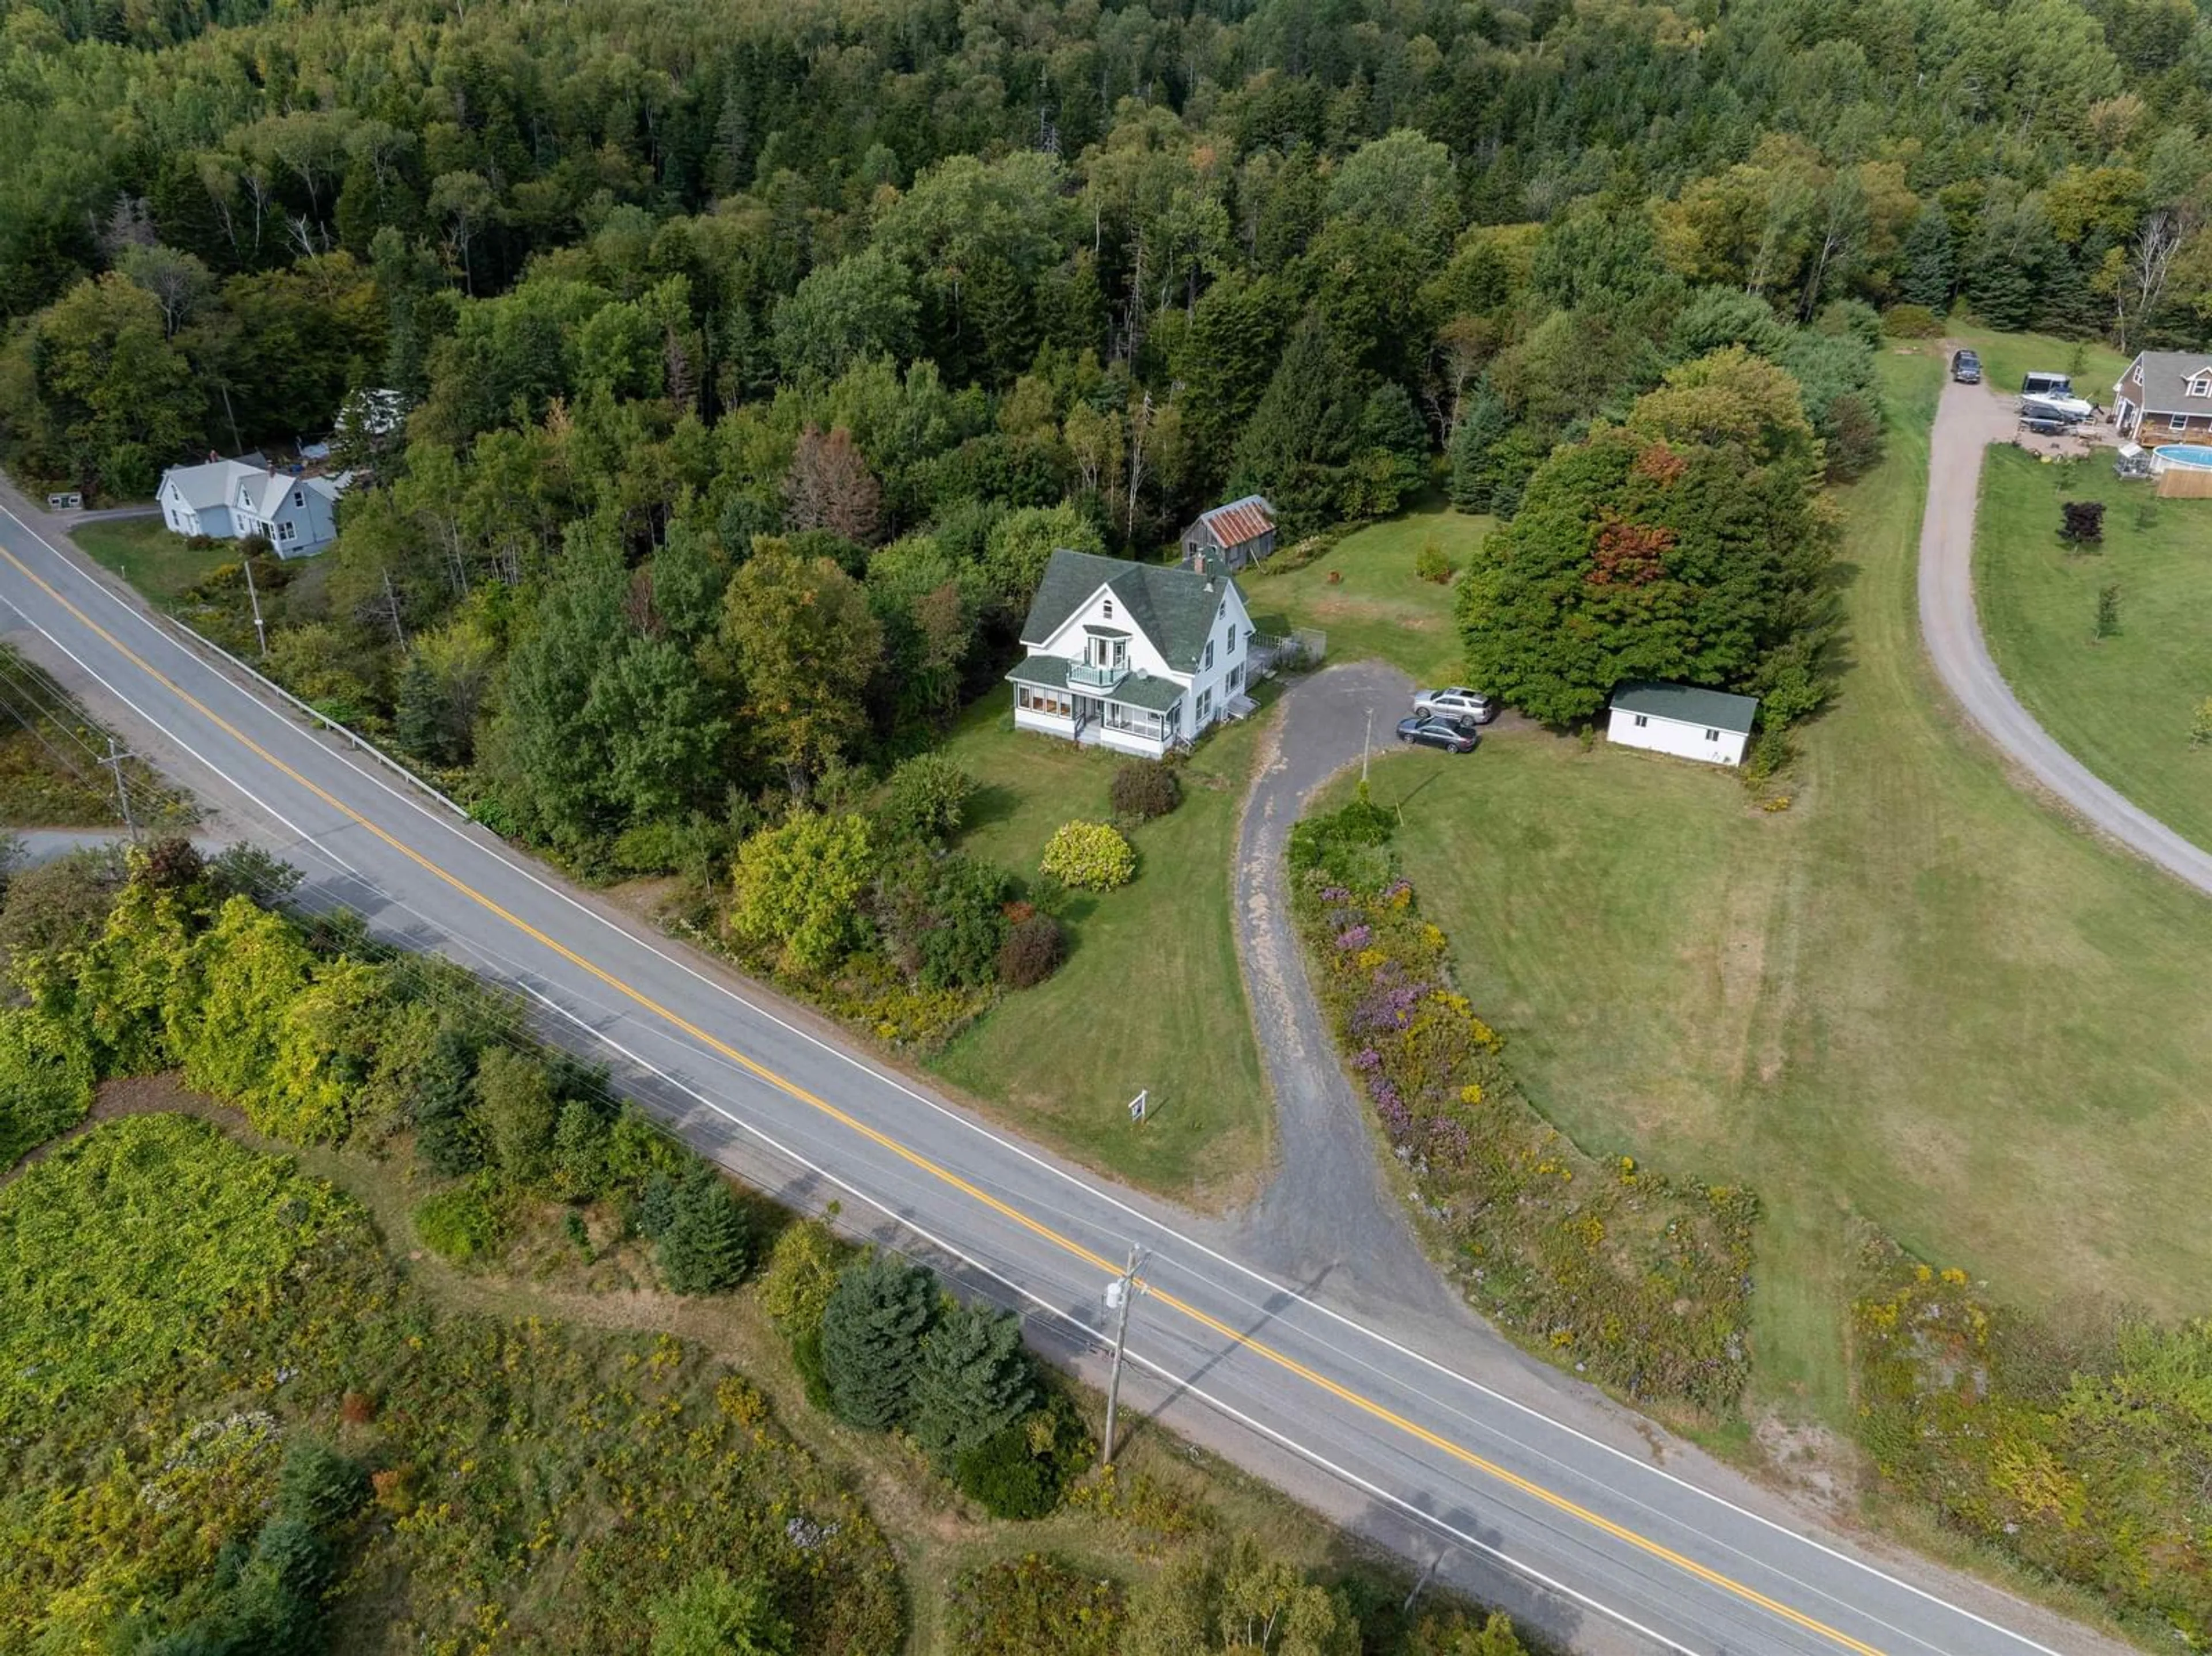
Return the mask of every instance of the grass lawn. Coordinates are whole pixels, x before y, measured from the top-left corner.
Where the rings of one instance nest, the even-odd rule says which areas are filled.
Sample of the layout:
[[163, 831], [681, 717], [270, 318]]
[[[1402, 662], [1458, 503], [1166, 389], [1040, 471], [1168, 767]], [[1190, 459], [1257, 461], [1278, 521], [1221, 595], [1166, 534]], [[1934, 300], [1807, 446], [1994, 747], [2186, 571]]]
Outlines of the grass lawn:
[[1913, 585], [1929, 422], [1942, 369], [1933, 349], [1882, 359], [1893, 423], [1886, 463], [1845, 494], [1849, 670], [1835, 706], [1804, 733], [1790, 811], [1760, 813], [1731, 776], [1678, 761], [1528, 733], [1497, 736], [1467, 762], [1425, 753], [1394, 757], [1375, 773], [1377, 798], [1405, 805], [1401, 851], [1429, 913], [1453, 937], [1463, 986], [1500, 1029], [1533, 1101], [1592, 1152], [1634, 1154], [1673, 1174], [1753, 1183], [1767, 1204], [1758, 1271], [1754, 1403], [1841, 1424], [1847, 1419], [1846, 1307], [1868, 1221], [1932, 1261], [1965, 1266], [2007, 1298], [2042, 1307], [2091, 1298], [2172, 1316], [2212, 1309], [2212, 1231], [2192, 1221], [2212, 1173], [2212, 1115], [2200, 1079], [2212, 1064], [2212, 1016], [2199, 987], [2212, 947], [2212, 905], [2087, 838], [2011, 785], [1996, 761], [1949, 713], [1920, 653]]
[[[1975, 556], [1977, 604], [1991, 651], [2016, 695], [2067, 749], [2126, 797], [2201, 845], [2212, 846], [2212, 749], [2193, 748], [2189, 738], [2194, 710], [2212, 691], [2212, 500], [2159, 500], [2146, 482], [2124, 483], [2112, 473], [2108, 456], [2046, 465], [2013, 448], [1991, 448], [1984, 473]], [[2062, 500], [2106, 500], [2103, 551], [2076, 552], [2057, 539]], [[2107, 640], [2094, 635], [2098, 591], [2109, 582], [2121, 587], [2121, 630]]]
[[[1199, 743], [1183, 768], [1184, 802], [1175, 812], [1134, 832], [1138, 877], [1119, 891], [1080, 898], [1070, 917], [1071, 951], [1064, 968], [1042, 986], [1012, 994], [933, 1060], [932, 1069], [1075, 1156], [1143, 1186], [1217, 1204], [1249, 1191], [1268, 1156], [1271, 1114], [1237, 961], [1231, 923], [1231, 882], [1237, 823], [1257, 738], [1257, 719], [1218, 731]], [[982, 783], [959, 850], [1031, 875], [1053, 831], [1069, 819], [1105, 819], [1115, 755], [1013, 730], [1005, 697], [990, 697], [969, 713], [942, 749]], [[1150, 1089], [1154, 1113], [1139, 1127], [1129, 1123], [1125, 1107], [1139, 1089]]]
[[2045, 335], [2000, 333], [1976, 325], [1947, 327], [1945, 336], [1977, 350], [1982, 359], [1985, 383], [2002, 393], [2018, 394], [2025, 373], [2039, 371], [2071, 373], [2077, 393], [2109, 409], [2118, 380], [2130, 361], [2099, 341], [2071, 341]]
[[168, 530], [158, 516], [92, 521], [72, 529], [70, 537], [92, 559], [125, 579], [158, 608], [169, 608], [223, 563], [236, 561], [235, 548], [224, 542], [205, 550], [192, 550], [185, 537]]
[[1267, 566], [1239, 576], [1258, 629], [1282, 633], [1294, 627], [1317, 628], [1328, 633], [1328, 656], [1333, 659], [1373, 658], [1390, 662], [1424, 684], [1451, 684], [1462, 675], [1462, 652], [1452, 623], [1453, 588], [1422, 580], [1413, 573], [1415, 558], [1425, 541], [1433, 535], [1456, 570], [1464, 570], [1496, 522], [1491, 517], [1462, 515], [1433, 499], [1421, 509], [1364, 527], [1304, 567], [1278, 572]]

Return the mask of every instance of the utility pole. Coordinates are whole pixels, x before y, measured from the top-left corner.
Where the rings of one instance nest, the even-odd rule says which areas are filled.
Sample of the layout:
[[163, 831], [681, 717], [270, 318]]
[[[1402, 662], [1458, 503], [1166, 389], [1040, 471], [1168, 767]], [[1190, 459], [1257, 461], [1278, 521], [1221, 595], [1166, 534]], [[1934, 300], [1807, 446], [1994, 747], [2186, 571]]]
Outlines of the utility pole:
[[1118, 1410], [1118, 1395], [1124, 1361], [1131, 1304], [1139, 1289], [1136, 1275], [1144, 1257], [1143, 1251], [1133, 1244], [1124, 1273], [1109, 1286], [1106, 1297], [1109, 1307], [1117, 1311], [1117, 1323], [1109, 1382], [1101, 1465], [1110, 1465], [1115, 1459]]
[[106, 758], [99, 761], [113, 771], [119, 804], [129, 834], [135, 843], [138, 837], [128, 794], [127, 784], [122, 767], [123, 761], [136, 755], [118, 750], [115, 737], [111, 733], [107, 737], [108, 753]]
[[258, 590], [252, 568], [252, 553], [248, 551], [242, 555], [241, 562], [248, 590], [252, 617], [261, 658], [265, 661], [267, 655], [265, 628], [258, 597]]

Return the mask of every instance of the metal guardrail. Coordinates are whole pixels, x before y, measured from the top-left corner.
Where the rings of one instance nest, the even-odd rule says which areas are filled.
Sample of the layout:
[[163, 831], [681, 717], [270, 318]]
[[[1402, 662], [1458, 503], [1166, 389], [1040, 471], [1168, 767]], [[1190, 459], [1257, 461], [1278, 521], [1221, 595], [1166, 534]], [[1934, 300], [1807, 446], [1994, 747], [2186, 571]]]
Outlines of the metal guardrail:
[[172, 615], [163, 616], [187, 641], [213, 654], [334, 734], [343, 737], [356, 750], [365, 754], [410, 785], [434, 799], [463, 821], [474, 820], [469, 810], [363, 736], [313, 707], [228, 650]]

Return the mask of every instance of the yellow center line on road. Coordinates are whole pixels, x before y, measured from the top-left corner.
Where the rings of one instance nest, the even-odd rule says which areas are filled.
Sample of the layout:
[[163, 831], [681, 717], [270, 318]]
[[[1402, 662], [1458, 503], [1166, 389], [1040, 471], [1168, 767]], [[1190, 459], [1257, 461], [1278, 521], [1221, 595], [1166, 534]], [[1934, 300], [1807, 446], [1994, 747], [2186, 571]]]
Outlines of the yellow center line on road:
[[[1022, 1228], [1111, 1277], [1121, 1276], [1121, 1266], [761, 1064], [550, 937], [333, 796], [200, 701], [114, 636], [3, 545], [0, 557], [135, 666], [256, 756], [453, 890], [626, 998], [797, 1101], [811, 1107]], [[1456, 1444], [1148, 1283], [1150, 1297], [1219, 1336], [1382, 1422], [1566, 1516], [1859, 1656], [1885, 1656], [1881, 1650]]]

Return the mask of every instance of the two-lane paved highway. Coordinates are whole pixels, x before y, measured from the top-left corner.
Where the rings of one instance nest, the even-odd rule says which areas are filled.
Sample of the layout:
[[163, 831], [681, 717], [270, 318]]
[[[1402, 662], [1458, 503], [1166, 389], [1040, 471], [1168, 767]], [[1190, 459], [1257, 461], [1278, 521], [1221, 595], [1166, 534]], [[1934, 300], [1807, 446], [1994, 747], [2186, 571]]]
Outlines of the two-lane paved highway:
[[296, 723], [10, 514], [0, 515], [0, 626], [21, 617], [206, 798], [265, 828], [264, 840], [310, 872], [344, 870], [352, 900], [382, 932], [457, 955], [516, 986], [618, 1059], [617, 1077], [700, 1144], [739, 1163], [802, 1170], [807, 1198], [878, 1207], [932, 1248], [957, 1256], [1034, 1308], [1033, 1325], [1087, 1342], [1102, 1328], [1101, 1291], [1133, 1242], [1148, 1250], [1131, 1356], [1162, 1384], [1136, 1396], [1263, 1467], [1287, 1451], [1362, 1489], [1372, 1512], [1420, 1526], [1448, 1580], [1491, 1581], [1501, 1562], [1547, 1588], [1547, 1620], [1582, 1648], [1820, 1656], [2026, 1656], [2112, 1647], [1986, 1588], [1910, 1561], [1879, 1569], [1856, 1545], [1755, 1513], [1510, 1399], [1200, 1243], [1170, 1210], [1124, 1197], [896, 1078], [609, 914], [481, 832]]

